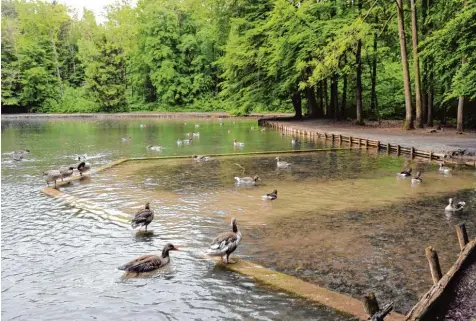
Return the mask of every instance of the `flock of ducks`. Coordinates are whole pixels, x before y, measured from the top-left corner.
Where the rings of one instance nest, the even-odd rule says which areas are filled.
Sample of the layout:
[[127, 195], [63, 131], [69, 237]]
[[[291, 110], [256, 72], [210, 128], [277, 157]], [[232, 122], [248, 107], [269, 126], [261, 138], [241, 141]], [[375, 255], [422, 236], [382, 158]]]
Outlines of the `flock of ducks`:
[[[412, 168], [407, 168], [400, 171], [402, 172], [397, 173], [397, 177], [405, 178], [412, 177], [411, 179], [411, 183], [414, 184], [418, 184], [423, 182], [420, 171], [417, 172], [416, 176], [412, 176]], [[466, 203], [463, 201], [459, 201], [456, 205], [453, 199], [454, 198], [449, 198], [449, 204], [445, 207], [445, 211], [448, 212], [459, 212], [463, 210]], [[452, 169], [448, 167], [445, 167], [443, 163], [441, 163], [440, 162], [438, 171], [441, 173], [445, 174], [449, 174], [450, 173]]]
[[62, 181], [66, 178], [72, 176], [75, 170], [79, 171], [80, 176], [87, 172], [91, 169], [91, 164], [85, 160], [81, 160], [81, 157], [78, 157], [78, 163], [67, 166], [61, 167], [59, 169], [49, 170], [42, 173], [48, 187], [50, 182], [54, 182], [54, 188], [56, 188], [57, 180], [61, 179]]

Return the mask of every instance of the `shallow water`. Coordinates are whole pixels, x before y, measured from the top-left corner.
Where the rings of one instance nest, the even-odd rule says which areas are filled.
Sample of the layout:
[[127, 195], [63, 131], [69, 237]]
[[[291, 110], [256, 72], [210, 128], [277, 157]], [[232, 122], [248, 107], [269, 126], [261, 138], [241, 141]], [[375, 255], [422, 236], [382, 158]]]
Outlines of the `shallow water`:
[[[233, 152], [233, 137], [246, 143], [243, 151], [291, 149], [290, 139], [270, 131], [250, 130], [256, 121], [224, 121], [224, 126], [220, 126], [217, 120], [199, 121], [171, 121], [134, 119], [130, 120], [104, 120], [2, 121], [2, 320], [59, 320], [68, 318], [74, 320], [107, 319], [132, 320], [290, 320], [349, 320], [349, 318], [302, 300], [263, 287], [247, 277], [217, 268], [214, 263], [202, 256], [203, 250], [216, 233], [229, 228], [226, 213], [217, 212], [216, 215], [202, 216], [200, 206], [206, 198], [197, 201], [189, 197], [193, 188], [153, 192], [161, 195], [152, 201], [158, 219], [150, 225], [153, 235], [136, 234], [130, 230], [129, 222], [108, 213], [132, 213], [144, 202], [150, 186], [155, 186], [132, 172], [129, 180], [118, 167], [119, 178], [111, 185], [111, 175], [97, 175], [65, 189], [84, 200], [93, 210], [88, 211], [70, 206], [41, 194], [39, 190], [44, 184], [40, 174], [45, 170], [73, 163], [77, 155], [86, 154], [94, 167], [122, 157], [154, 155], [188, 155], [192, 154]], [[141, 278], [126, 279], [116, 267], [139, 255], [157, 251], [167, 242], [175, 243], [182, 251], [172, 253], [172, 264], [166, 270]], [[185, 138], [185, 132], [199, 131], [201, 136], [189, 146], [177, 147], [176, 140]], [[27, 148], [32, 151], [23, 162], [13, 162], [10, 152], [21, 148]], [[196, 197], [207, 195], [207, 185], [188, 179], [189, 185], [197, 187]], [[161, 153], [146, 151], [145, 146], [151, 144], [165, 146]], [[120, 138], [131, 135], [131, 142], [123, 143]], [[304, 143], [304, 147], [318, 147], [322, 145]], [[179, 172], [170, 172], [177, 174], [175, 180], [183, 181]]]

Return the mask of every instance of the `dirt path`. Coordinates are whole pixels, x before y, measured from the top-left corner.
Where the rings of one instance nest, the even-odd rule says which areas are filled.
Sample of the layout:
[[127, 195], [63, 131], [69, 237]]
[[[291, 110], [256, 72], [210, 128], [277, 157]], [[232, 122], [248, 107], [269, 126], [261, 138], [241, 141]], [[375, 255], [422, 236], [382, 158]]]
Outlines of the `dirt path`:
[[[476, 132], [466, 132], [462, 134], [457, 134], [455, 129], [449, 129], [437, 130], [436, 133], [430, 133], [428, 128], [409, 131], [403, 131], [400, 127], [396, 127], [396, 123], [388, 123], [389, 127], [357, 126], [349, 122], [337, 122], [329, 120], [318, 119], [316, 120], [306, 120], [300, 121], [296, 120], [288, 121], [284, 121], [288, 126], [301, 130], [324, 132], [377, 140], [384, 144], [388, 143], [397, 144], [404, 146], [412, 146], [418, 149], [432, 151], [435, 153], [445, 153], [461, 149], [471, 153], [476, 153]], [[280, 122], [280, 119], [269, 119], [269, 121], [275, 121]]]

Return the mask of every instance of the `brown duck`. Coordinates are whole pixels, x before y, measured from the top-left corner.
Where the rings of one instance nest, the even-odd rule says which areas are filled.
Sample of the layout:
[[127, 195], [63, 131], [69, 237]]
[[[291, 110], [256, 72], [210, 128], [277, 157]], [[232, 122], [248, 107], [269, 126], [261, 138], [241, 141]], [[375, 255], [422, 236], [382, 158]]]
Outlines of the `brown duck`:
[[152, 221], [154, 217], [154, 211], [150, 209], [150, 204], [151, 203], [147, 202], [144, 209], [139, 210], [135, 215], [131, 222], [132, 229], [133, 228], [135, 228], [139, 226], [145, 226], [145, 230], [147, 231], [147, 227]]
[[163, 248], [161, 256], [153, 255], [150, 254], [141, 256], [133, 260], [122, 266], [118, 267], [119, 270], [123, 270], [129, 272], [134, 272], [138, 273], [145, 272], [150, 272], [163, 267], [169, 264], [170, 260], [169, 251], [176, 251], [180, 250], [170, 243], [167, 243]]

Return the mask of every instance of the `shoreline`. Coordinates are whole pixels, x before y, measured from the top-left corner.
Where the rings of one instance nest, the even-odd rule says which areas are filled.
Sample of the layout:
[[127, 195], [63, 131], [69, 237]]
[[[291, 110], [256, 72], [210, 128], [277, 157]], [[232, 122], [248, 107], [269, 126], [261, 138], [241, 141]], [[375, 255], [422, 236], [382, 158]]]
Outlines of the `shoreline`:
[[42, 119], [89, 118], [107, 119], [110, 118], [161, 118], [165, 119], [182, 118], [202, 118], [207, 119], [212, 118], [256, 119], [269, 118], [288, 117], [293, 114], [281, 113], [254, 113], [244, 116], [234, 116], [227, 112], [132, 112], [128, 113], [72, 113], [50, 114], [32, 113], [10, 114], [1, 114], [1, 120]]

